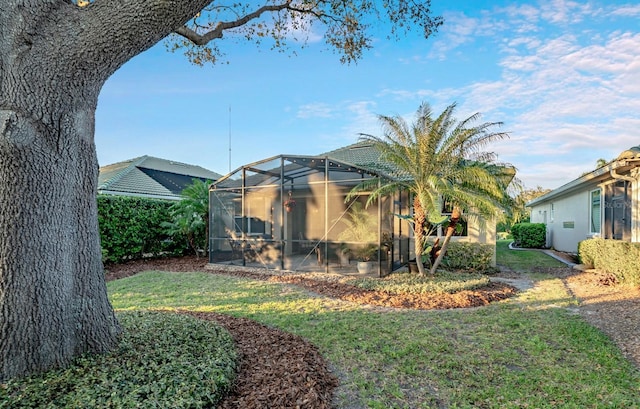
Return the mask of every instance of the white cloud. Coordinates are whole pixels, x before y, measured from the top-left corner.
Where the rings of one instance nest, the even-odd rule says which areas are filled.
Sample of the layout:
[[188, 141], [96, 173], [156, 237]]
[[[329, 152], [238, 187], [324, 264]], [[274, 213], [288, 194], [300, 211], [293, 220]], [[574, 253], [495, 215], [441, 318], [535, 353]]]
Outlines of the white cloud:
[[334, 114], [334, 107], [326, 103], [311, 103], [300, 106], [296, 114], [297, 118], [305, 119], [312, 118], [331, 118]]
[[640, 5], [625, 5], [614, 9], [610, 14], [614, 16], [618, 16], [631, 17], [640, 16]]
[[542, 1], [540, 6], [542, 18], [556, 24], [577, 23], [582, 21], [586, 17], [596, 14], [597, 12], [593, 10], [590, 4], [566, 0], [553, 0], [551, 1]]
[[[460, 100], [459, 117], [479, 111], [487, 121], [503, 121], [512, 138], [495, 146], [501, 160], [512, 162], [519, 170], [519, 176], [529, 186], [557, 187], [592, 169], [599, 158], [613, 159], [622, 151], [639, 143], [637, 131], [640, 127], [640, 52], [640, 33], [621, 30], [596, 32], [580, 22], [588, 18], [596, 22], [607, 14], [587, 4], [563, 0], [541, 3], [539, 8], [528, 6], [511, 6], [494, 12], [487, 20], [495, 31], [495, 36], [507, 39], [500, 42], [503, 57], [498, 63], [502, 70], [501, 79], [494, 81], [472, 82], [463, 88], [432, 90], [386, 90], [385, 94], [406, 100], [426, 95], [431, 100]], [[454, 25], [435, 49], [443, 55], [462, 45], [472, 44], [474, 36], [481, 35], [479, 20], [459, 14], [447, 22]], [[616, 8], [609, 15], [635, 16], [640, 10], [640, 5]], [[548, 25], [563, 26], [561, 30], [554, 29]]]

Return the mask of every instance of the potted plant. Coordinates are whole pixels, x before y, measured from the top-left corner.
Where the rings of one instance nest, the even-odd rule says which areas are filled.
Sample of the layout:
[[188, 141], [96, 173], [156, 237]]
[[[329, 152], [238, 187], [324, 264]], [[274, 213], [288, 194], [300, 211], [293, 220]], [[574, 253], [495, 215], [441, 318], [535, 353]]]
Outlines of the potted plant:
[[378, 236], [376, 227], [377, 225], [375, 216], [367, 211], [360, 202], [354, 202], [351, 206], [347, 215], [339, 220], [344, 224], [345, 228], [337, 238], [343, 243], [343, 253], [348, 250], [350, 255], [358, 261], [358, 271], [363, 274], [371, 273], [375, 266], [375, 262], [371, 261], [378, 250]]
[[296, 203], [295, 199], [292, 198], [292, 193], [290, 190], [288, 193], [289, 198], [283, 203], [285, 209], [287, 213], [291, 212], [295, 209], [296, 205]]

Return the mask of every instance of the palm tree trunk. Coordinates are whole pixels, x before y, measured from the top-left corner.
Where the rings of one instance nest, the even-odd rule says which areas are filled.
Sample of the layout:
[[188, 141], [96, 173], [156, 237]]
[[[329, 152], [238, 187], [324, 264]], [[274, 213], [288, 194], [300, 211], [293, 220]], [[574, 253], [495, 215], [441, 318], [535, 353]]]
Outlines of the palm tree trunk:
[[460, 209], [454, 206], [450, 220], [442, 246], [436, 259], [431, 267], [430, 274], [435, 274], [437, 268], [441, 262], [447, 250], [449, 242], [455, 231], [457, 223], [459, 222], [461, 215]]
[[420, 275], [425, 275], [425, 270], [422, 261], [422, 253], [424, 246], [425, 235], [424, 228], [426, 217], [424, 210], [417, 194], [414, 199], [414, 235], [415, 233], [414, 242], [414, 250], [416, 258], [416, 262], [418, 269]]

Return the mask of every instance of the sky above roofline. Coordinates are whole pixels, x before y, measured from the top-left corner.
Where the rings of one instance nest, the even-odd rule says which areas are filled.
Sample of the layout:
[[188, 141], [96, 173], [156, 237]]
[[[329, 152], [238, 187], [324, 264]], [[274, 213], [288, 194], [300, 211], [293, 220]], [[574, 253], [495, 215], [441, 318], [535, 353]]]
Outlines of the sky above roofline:
[[126, 64], [107, 81], [100, 97], [96, 123], [96, 143], [101, 166], [138, 156], [149, 155], [197, 165], [223, 174], [242, 165], [280, 154], [315, 155], [357, 142], [360, 133], [382, 134], [377, 115], [403, 115], [410, 121], [421, 102], [428, 101], [437, 113], [453, 102], [458, 102], [456, 115], [460, 120], [480, 111], [482, 121], [503, 122], [502, 130], [509, 132], [510, 138], [490, 146], [503, 162], [514, 164], [526, 187], [556, 188], [595, 168], [598, 159], [613, 160], [621, 152], [640, 143], [640, 32], [640, 4], [621, 1], [441, 1], [433, 0], [434, 9], [446, 18], [439, 33], [428, 41], [412, 34], [397, 42], [378, 39], [357, 65], [346, 66], [313, 35], [308, 47], [291, 56], [232, 41], [220, 44], [231, 63], [201, 68], [190, 65], [182, 55], [167, 53], [163, 45], [156, 46]]

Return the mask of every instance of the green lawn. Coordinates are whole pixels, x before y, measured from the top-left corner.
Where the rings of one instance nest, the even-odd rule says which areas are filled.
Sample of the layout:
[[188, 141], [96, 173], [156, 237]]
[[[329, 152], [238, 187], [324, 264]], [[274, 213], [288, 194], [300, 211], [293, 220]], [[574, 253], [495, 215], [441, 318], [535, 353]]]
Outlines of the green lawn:
[[[640, 371], [625, 360], [616, 346], [602, 333], [589, 325], [574, 313], [576, 302], [568, 293], [561, 280], [543, 273], [527, 274], [528, 266], [563, 266], [540, 251], [510, 251], [502, 240], [498, 245], [497, 261], [534, 280], [535, 286], [514, 298], [485, 307], [462, 310], [426, 311], [375, 308], [318, 296], [294, 286], [204, 273], [171, 273], [151, 271], [108, 283], [110, 298], [129, 334], [113, 355], [82, 358], [76, 366], [0, 385], [0, 408], [115, 407], [166, 407], [167, 400], [175, 408], [210, 407], [230, 383], [235, 351], [230, 347], [228, 334], [215, 326], [190, 317], [139, 312], [150, 310], [171, 311], [179, 308], [195, 311], [213, 311], [251, 319], [301, 336], [316, 344], [342, 382], [335, 395], [340, 408], [640, 408]], [[437, 288], [474, 285], [476, 278], [466, 276], [463, 284], [456, 274], [440, 274]], [[403, 290], [414, 281], [400, 281]], [[167, 369], [163, 375], [158, 375], [158, 368]]]
[[[513, 299], [478, 309], [439, 311], [382, 310], [312, 295], [293, 286], [199, 273], [171, 273], [148, 272], [109, 283], [109, 293], [115, 309], [123, 310], [184, 308], [197, 311], [213, 311], [249, 318], [302, 336], [317, 345], [340, 377], [342, 385], [337, 391], [339, 408], [356, 408], [640, 408], [640, 374], [602, 333], [587, 324], [569, 308], [576, 305], [559, 279], [538, 274], [534, 276], [537, 286]], [[552, 264], [557, 262], [540, 252], [518, 251], [514, 262], [525, 263], [521, 258]], [[502, 263], [504, 251], [501, 247], [498, 254]]]
[[521, 250], [510, 250], [508, 247], [512, 240], [498, 240], [496, 250], [498, 264], [507, 266], [514, 270], [514, 271], [525, 272], [533, 266], [546, 268], [563, 267], [565, 264], [547, 255], [539, 250]]

